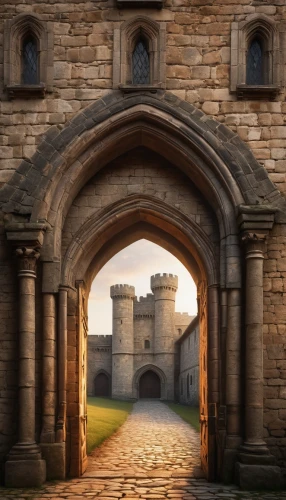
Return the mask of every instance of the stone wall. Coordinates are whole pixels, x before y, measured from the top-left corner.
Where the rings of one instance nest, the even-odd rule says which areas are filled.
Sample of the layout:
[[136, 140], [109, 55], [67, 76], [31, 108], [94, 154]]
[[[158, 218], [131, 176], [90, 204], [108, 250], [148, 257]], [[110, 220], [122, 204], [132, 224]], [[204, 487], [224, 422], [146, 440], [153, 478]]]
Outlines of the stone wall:
[[88, 345], [87, 349], [88, 353], [87, 370], [87, 396], [94, 396], [94, 380], [98, 372], [103, 371], [110, 375], [111, 378], [112, 372], [112, 358], [111, 354], [112, 346], [112, 335], [88, 335]]
[[[237, 132], [253, 151], [257, 159], [265, 165], [271, 178], [283, 193], [286, 189], [285, 174], [286, 169], [285, 144], [286, 137], [284, 124], [286, 109], [283, 89], [276, 102], [256, 101], [238, 101], [236, 95], [229, 92], [231, 22], [242, 21], [251, 14], [264, 14], [278, 22], [284, 22], [286, 8], [282, 0], [276, 0], [268, 4], [261, 2], [254, 3], [250, 0], [228, 4], [221, 0], [216, 3], [206, 2], [202, 5], [196, 0], [185, 3], [167, 2], [162, 10], [150, 9], [146, 12], [149, 18], [166, 26], [166, 88], [210, 115]], [[3, 37], [4, 26], [3, 22], [20, 13], [31, 12], [38, 14], [42, 19], [53, 22], [54, 40], [54, 92], [46, 95], [46, 99], [8, 101], [1, 79], [1, 122], [2, 128], [0, 138], [0, 181], [6, 182], [23, 157], [31, 157], [42, 134], [52, 125], [61, 126], [77, 112], [112, 89], [114, 30], [126, 20], [145, 13], [142, 9], [118, 9], [114, 0], [107, 3], [85, 3], [77, 0], [68, 4], [60, 1], [55, 5], [49, 2], [13, 1], [0, 7], [1, 20], [0, 33]], [[3, 75], [3, 50], [0, 54], [1, 75]]]
[[108, 205], [132, 194], [141, 194], [150, 195], [171, 204], [198, 223], [203, 231], [216, 243], [218, 239], [217, 224], [210, 210], [205, 206], [201, 195], [195, 187], [190, 184], [182, 173], [157, 154], [140, 147], [135, 149], [113, 161], [102, 171], [95, 175], [81, 191], [72, 203], [63, 228], [62, 252], [64, 256], [65, 250], [77, 231], [88, 217], [94, 216], [102, 209]]
[[[257, 160], [265, 166], [270, 178], [284, 195], [286, 191], [286, 106], [284, 85], [275, 100], [238, 100], [236, 95], [229, 92], [231, 22], [244, 21], [249, 14], [267, 15], [275, 22], [285, 22], [286, 8], [284, 0], [275, 0], [270, 3], [248, 0], [230, 3], [223, 0], [201, 2], [197, 0], [166, 1], [163, 10], [149, 10], [145, 13], [152, 19], [164, 24], [166, 28], [166, 89], [235, 131], [252, 150]], [[145, 12], [141, 9], [118, 10], [114, 1], [93, 3], [76, 0], [72, 3], [24, 0], [11, 0], [0, 5], [0, 43], [3, 47], [4, 22], [20, 13], [33, 12], [45, 20], [53, 22], [54, 40], [54, 93], [47, 93], [44, 99], [16, 99], [9, 101], [3, 82], [3, 49], [0, 53], [0, 183], [6, 183], [23, 158], [30, 159], [45, 132], [52, 126], [62, 129], [69, 119], [90, 103], [112, 91], [113, 39], [114, 29], [131, 17]], [[97, 174], [81, 192], [74, 202], [65, 224], [63, 239], [63, 252], [84, 219], [94, 214], [111, 202], [133, 193], [147, 193], [174, 205], [197, 222], [208, 235], [217, 224], [195, 189], [188, 188], [183, 174], [176, 173], [166, 161], [141, 151], [127, 155]], [[265, 362], [265, 439], [281, 463], [285, 465], [285, 359], [285, 274], [286, 236], [284, 227], [276, 225], [272, 233], [265, 262], [264, 320]], [[15, 265], [11, 260], [11, 250], [6, 243], [3, 229], [4, 217], [1, 213], [0, 225], [1, 283], [1, 339], [2, 357], [0, 367], [2, 419], [0, 428], [1, 438], [0, 456], [2, 461], [16, 439], [17, 401], [17, 293]], [[36, 354], [37, 358], [37, 407], [40, 408], [40, 386], [41, 326], [40, 295], [37, 299], [38, 322]], [[75, 379], [75, 357], [76, 341], [73, 337], [70, 342], [68, 369], [71, 385]], [[281, 49], [281, 58], [285, 50], [285, 42]]]
[[273, 454], [277, 456], [279, 464], [286, 468], [286, 428], [285, 424], [286, 418], [286, 303], [285, 299], [286, 283], [286, 228], [278, 224], [273, 230], [268, 245], [266, 259], [264, 263], [265, 278], [264, 279], [264, 409], [264, 433], [265, 439]]
[[191, 323], [178, 343], [180, 348], [180, 366], [179, 389], [179, 401], [184, 404], [188, 404], [194, 406], [199, 406], [199, 329], [198, 318], [196, 317]]

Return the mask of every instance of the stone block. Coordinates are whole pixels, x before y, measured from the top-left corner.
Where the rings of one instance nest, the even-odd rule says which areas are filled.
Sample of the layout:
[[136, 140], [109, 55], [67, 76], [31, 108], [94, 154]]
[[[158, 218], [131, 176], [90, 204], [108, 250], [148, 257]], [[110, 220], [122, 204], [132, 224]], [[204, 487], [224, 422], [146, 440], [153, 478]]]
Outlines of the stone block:
[[46, 464], [45, 460], [24, 460], [10, 461], [8, 460], [5, 464], [5, 486], [9, 488], [21, 488], [40, 487], [45, 482], [46, 478]]
[[43, 457], [46, 462], [46, 474], [47, 480], [65, 479], [65, 443], [41, 443], [40, 446]]
[[202, 56], [198, 49], [196, 48], [189, 47], [187, 48], [182, 49], [182, 64], [192, 66], [196, 65], [201, 64], [202, 60]]
[[239, 485], [242, 490], [275, 490], [280, 489], [281, 485], [281, 471], [280, 467], [276, 466], [264, 465], [254, 465], [248, 464], [236, 463], [235, 474], [236, 483]]

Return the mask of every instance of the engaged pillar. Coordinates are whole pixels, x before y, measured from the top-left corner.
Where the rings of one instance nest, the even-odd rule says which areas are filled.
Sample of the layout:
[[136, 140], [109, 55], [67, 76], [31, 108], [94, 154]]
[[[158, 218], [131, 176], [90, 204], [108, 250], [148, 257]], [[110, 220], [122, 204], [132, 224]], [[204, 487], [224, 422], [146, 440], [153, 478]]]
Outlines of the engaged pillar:
[[263, 439], [263, 266], [265, 238], [264, 234], [245, 233], [242, 238], [245, 248], [246, 277], [245, 286], [245, 439], [239, 455], [239, 461], [236, 465], [237, 478], [240, 486], [246, 489], [255, 489], [277, 487], [280, 480], [280, 468], [274, 466], [275, 458], [270, 453]]
[[45, 481], [46, 475], [46, 465], [44, 460], [42, 460], [40, 448], [35, 441], [35, 294], [36, 262], [40, 255], [36, 248], [21, 247], [16, 249], [16, 254], [18, 258], [19, 300], [19, 379], [19, 395], [18, 416], [19, 420], [18, 431], [18, 441], [10, 451], [5, 467], [5, 485], [9, 487], [21, 487], [40, 486]]

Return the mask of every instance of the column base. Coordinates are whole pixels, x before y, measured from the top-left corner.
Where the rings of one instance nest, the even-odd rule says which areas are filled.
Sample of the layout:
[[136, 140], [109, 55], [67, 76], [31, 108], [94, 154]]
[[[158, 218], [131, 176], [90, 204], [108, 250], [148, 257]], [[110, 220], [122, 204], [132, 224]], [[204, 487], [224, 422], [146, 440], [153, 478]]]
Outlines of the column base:
[[40, 446], [43, 458], [46, 462], [46, 476], [48, 480], [55, 479], [65, 479], [66, 475], [65, 458], [65, 443], [41, 443]]
[[271, 465], [257, 465], [241, 463], [237, 462], [235, 468], [235, 476], [236, 482], [242, 490], [258, 490], [262, 489], [271, 490], [277, 490], [281, 488], [281, 471], [280, 467]]
[[33, 487], [39, 487], [45, 482], [46, 478], [46, 461], [41, 459], [37, 460], [22, 459], [24, 460], [8, 460], [5, 464], [5, 486], [10, 488]]

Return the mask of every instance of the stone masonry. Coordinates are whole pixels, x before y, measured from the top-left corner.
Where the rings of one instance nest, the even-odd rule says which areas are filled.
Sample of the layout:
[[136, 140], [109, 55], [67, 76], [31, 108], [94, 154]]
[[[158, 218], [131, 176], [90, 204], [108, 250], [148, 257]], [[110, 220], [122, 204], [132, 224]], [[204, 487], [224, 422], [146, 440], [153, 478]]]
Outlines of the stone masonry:
[[[107, 336], [88, 335], [88, 395], [94, 395], [94, 383], [98, 374], [103, 373], [112, 381], [112, 397], [122, 399], [138, 399], [139, 395], [139, 387], [140, 379], [145, 372], [150, 370], [156, 372], [160, 379], [161, 393], [161, 399], [174, 400], [175, 396], [174, 387], [177, 383], [178, 375], [175, 371], [178, 353], [176, 344], [193, 318], [187, 313], [181, 313], [175, 312], [175, 296], [178, 285], [178, 277], [171, 274], [158, 274], [151, 277], [151, 286], [153, 293], [149, 293], [146, 297], [136, 297], [134, 287], [127, 285], [115, 285], [111, 287], [111, 296], [113, 303], [113, 335]], [[194, 355], [197, 366], [199, 354], [197, 348]], [[198, 377], [196, 386], [198, 392]], [[198, 393], [196, 403], [198, 405]]]
[[[92, 279], [111, 257], [131, 243], [145, 237], [173, 253], [192, 274], [198, 290], [200, 337], [200, 387], [201, 465], [207, 479], [238, 483], [243, 488], [253, 488], [257, 476], [265, 488], [284, 484], [286, 467], [285, 442], [286, 319], [285, 312], [286, 250], [286, 112], [285, 93], [286, 71], [286, 8], [284, 0], [141, 0], [109, 0], [105, 2], [12, 0], [0, 4], [0, 345], [0, 451], [1, 477], [7, 486], [39, 486], [48, 478], [80, 477], [87, 467], [86, 447], [87, 303]], [[134, 85], [134, 51], [143, 39], [149, 67], [149, 83]], [[23, 81], [24, 56], [28, 40], [33, 42], [36, 84]], [[166, 355], [172, 334], [168, 331], [156, 346], [158, 358]], [[113, 355], [124, 357], [129, 371], [133, 355], [131, 343], [124, 352], [118, 343]], [[249, 68], [254, 69], [252, 51], [256, 45], [261, 74], [250, 75]]]

